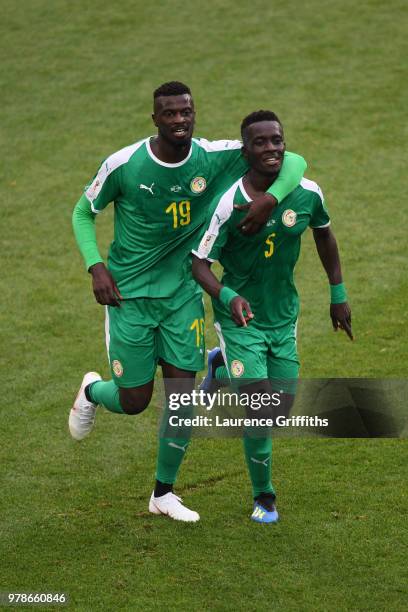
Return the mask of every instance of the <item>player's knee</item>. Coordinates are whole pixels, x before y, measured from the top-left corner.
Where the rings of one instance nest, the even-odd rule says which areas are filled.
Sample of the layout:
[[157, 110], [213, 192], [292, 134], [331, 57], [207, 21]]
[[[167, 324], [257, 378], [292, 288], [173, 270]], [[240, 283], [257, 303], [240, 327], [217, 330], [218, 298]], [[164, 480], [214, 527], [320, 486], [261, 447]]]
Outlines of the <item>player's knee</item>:
[[295, 398], [295, 394], [281, 393], [279, 394], [280, 400], [279, 406], [276, 406], [274, 415], [276, 420], [277, 416], [282, 416], [286, 418], [289, 418], [291, 410], [293, 406]]
[[140, 414], [142, 412], [147, 408], [150, 402], [151, 397], [151, 393], [141, 392], [137, 389], [128, 389], [120, 388], [120, 402], [123, 409], [127, 414], [132, 415]]

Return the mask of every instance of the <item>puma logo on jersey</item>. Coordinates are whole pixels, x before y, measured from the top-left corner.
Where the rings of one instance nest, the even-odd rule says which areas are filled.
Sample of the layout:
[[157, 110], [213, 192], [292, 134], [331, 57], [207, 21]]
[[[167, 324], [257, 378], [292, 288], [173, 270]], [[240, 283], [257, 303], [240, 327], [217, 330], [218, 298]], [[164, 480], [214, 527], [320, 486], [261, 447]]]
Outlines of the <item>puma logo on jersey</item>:
[[139, 188], [142, 189], [149, 191], [152, 195], [154, 195], [153, 192], [154, 183], [152, 183], [150, 187], [145, 186], [147, 185], [141, 184], [140, 183]]

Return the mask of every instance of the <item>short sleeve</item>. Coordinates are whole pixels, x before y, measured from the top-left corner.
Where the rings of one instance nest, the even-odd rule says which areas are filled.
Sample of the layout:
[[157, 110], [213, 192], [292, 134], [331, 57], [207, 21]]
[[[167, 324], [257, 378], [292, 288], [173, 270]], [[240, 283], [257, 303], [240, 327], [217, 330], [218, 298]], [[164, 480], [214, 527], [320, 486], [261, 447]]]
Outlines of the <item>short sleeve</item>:
[[229, 224], [226, 222], [220, 227], [216, 233], [209, 227], [204, 233], [197, 248], [192, 251], [199, 259], [206, 259], [212, 262], [219, 260], [221, 252], [227, 241], [229, 232], [228, 229]]
[[[322, 190], [317, 184], [312, 181], [309, 181], [311, 189], [310, 190], [314, 192], [313, 204], [311, 217], [309, 225], [312, 229], [316, 229], [326, 227], [330, 225], [330, 218], [328, 210], [326, 206]], [[305, 180], [303, 178], [302, 184]]]
[[221, 252], [227, 241], [229, 233], [229, 221], [233, 211], [233, 204], [236, 185], [235, 183], [228, 191], [221, 196], [216, 197], [210, 206], [209, 211], [205, 225], [205, 229], [197, 248], [193, 249], [193, 253], [200, 259], [207, 259], [211, 261], [219, 260]]
[[115, 200], [120, 194], [120, 178], [121, 168], [120, 166], [114, 169], [109, 166], [109, 158], [104, 161], [90, 184], [85, 187], [85, 195], [91, 205], [92, 211], [95, 213], [102, 211], [110, 202]]
[[122, 186], [122, 172], [123, 168], [137, 151], [146, 143], [147, 138], [124, 148], [109, 156], [101, 165], [97, 173], [90, 184], [85, 187], [85, 195], [90, 203], [93, 212], [97, 213], [104, 209], [111, 201], [115, 201], [122, 193], [121, 184]]

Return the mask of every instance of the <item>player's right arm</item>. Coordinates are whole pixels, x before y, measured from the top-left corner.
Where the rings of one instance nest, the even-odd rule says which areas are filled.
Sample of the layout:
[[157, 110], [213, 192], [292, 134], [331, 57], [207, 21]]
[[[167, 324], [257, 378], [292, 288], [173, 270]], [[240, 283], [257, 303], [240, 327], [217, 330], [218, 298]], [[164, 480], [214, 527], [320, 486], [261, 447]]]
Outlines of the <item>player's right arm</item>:
[[73, 226], [76, 239], [87, 269], [92, 276], [93, 289], [96, 300], [102, 305], [120, 306], [121, 295], [111, 274], [105, 265], [97, 247], [95, 227], [95, 216], [103, 210], [110, 202], [114, 201], [120, 196], [122, 189], [122, 168], [139, 145], [137, 144], [124, 148], [110, 156], [102, 163], [97, 173], [91, 182], [86, 188], [84, 193], [75, 207], [73, 215]]
[[95, 218], [96, 214], [92, 211], [92, 205], [84, 193], [74, 208], [72, 219], [74, 234], [80, 251], [82, 255], [87, 269], [92, 276], [93, 290], [97, 302], [103, 305], [120, 306], [120, 300], [122, 297], [111, 274], [107, 269], [99, 252], [97, 244], [95, 228]]

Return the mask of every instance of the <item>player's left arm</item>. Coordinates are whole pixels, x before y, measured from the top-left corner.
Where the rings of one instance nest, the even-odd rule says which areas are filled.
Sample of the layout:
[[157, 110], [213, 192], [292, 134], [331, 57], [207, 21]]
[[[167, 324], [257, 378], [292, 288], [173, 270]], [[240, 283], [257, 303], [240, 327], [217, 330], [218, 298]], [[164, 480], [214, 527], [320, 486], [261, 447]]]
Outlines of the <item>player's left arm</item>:
[[283, 164], [278, 176], [272, 185], [262, 197], [258, 198], [249, 204], [241, 206], [235, 206], [240, 210], [248, 210], [248, 213], [238, 226], [245, 235], [252, 235], [258, 233], [268, 220], [273, 209], [298, 186], [302, 178], [307, 167], [307, 164], [303, 157], [295, 153], [285, 152]]
[[347, 300], [347, 296], [342, 277], [341, 264], [336, 239], [330, 227], [331, 226], [313, 228], [313, 234], [318, 254], [329, 279], [331, 296], [330, 313], [334, 331], [339, 329], [343, 329], [351, 340], [353, 340], [351, 324], [351, 310]]

